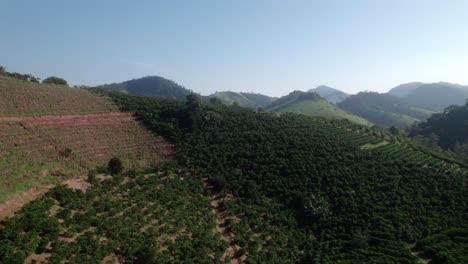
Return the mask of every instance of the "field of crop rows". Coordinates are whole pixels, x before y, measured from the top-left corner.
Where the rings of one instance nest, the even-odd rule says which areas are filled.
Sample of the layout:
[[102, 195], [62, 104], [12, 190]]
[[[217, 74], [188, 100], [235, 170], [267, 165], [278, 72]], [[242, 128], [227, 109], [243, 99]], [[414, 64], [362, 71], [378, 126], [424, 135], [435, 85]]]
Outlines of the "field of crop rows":
[[124, 177], [120, 175], [114, 177], [97, 175], [89, 178], [91, 185], [84, 193], [80, 190], [75, 191], [63, 186], [56, 187], [39, 199], [25, 206], [19, 214], [5, 222], [0, 227], [0, 263], [30, 263], [34, 261], [52, 263], [216, 263], [227, 246], [215, 229], [215, 217], [210, 211], [210, 202], [201, 181], [176, 168], [170, 168]]
[[318, 120], [317, 124], [320, 128], [326, 131], [328, 135], [331, 135], [338, 140], [356, 145], [360, 147], [364, 150], [379, 152], [383, 153], [396, 160], [402, 160], [413, 163], [417, 166], [423, 166], [446, 173], [458, 173], [461, 169], [460, 165], [436, 154], [429, 151], [425, 151], [422, 147], [403, 141], [394, 140], [394, 142], [390, 142], [385, 139], [387, 135], [373, 131], [363, 127], [360, 128], [352, 125], [346, 126], [338, 126], [323, 120]]
[[142, 167], [171, 158], [174, 147], [163, 139], [152, 134], [136, 121], [132, 113], [117, 113], [82, 115], [0, 118], [0, 202], [40, 184], [55, 182], [67, 177], [85, 175], [89, 169], [105, 165], [113, 157], [118, 157], [123, 160], [126, 167]]
[[83, 89], [73, 88], [69, 88], [65, 86], [38, 84], [23, 81], [5, 77], [0, 77], [0, 116], [29, 116], [52, 115], [79, 114], [102, 113], [107, 112], [118, 111], [117, 107], [111, 103], [108, 99], [93, 94]]

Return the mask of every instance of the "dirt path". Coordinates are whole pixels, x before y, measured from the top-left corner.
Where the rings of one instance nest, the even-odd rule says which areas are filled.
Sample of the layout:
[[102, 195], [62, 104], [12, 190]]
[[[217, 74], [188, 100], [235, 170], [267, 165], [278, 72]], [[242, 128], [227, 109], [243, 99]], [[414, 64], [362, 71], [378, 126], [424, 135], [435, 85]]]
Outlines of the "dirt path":
[[239, 264], [245, 262], [245, 256], [237, 256], [237, 252], [239, 251], [240, 247], [235, 245], [234, 240], [230, 231], [230, 227], [227, 221], [226, 209], [223, 202], [224, 198], [220, 194], [213, 191], [213, 187], [207, 178], [203, 178], [204, 187], [212, 191], [211, 200], [212, 212], [216, 217], [216, 231], [221, 235], [222, 239], [230, 245], [228, 247], [221, 257], [221, 261], [225, 261], [226, 257], [230, 257], [232, 264]]

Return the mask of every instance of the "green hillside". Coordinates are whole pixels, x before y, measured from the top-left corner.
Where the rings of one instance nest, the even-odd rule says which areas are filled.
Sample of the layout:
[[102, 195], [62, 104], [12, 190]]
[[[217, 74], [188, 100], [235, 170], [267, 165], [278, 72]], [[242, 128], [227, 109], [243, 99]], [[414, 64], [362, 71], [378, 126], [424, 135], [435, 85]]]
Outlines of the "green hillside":
[[211, 98], [218, 98], [223, 104], [227, 105], [231, 105], [235, 102], [239, 104], [240, 107], [254, 108], [257, 106], [256, 103], [250, 100], [246, 97], [239, 93], [228, 91], [224, 91], [226, 92], [217, 92], [209, 96]]
[[[422, 147], [403, 137], [391, 135], [381, 130], [325, 119], [292, 114], [275, 115], [219, 105], [200, 105], [195, 97], [189, 99], [186, 106], [143, 98], [125, 96], [120, 94], [110, 94], [127, 108], [140, 112], [149, 127], [160, 133], [170, 126], [167, 136], [175, 141], [178, 149], [178, 161], [201, 175], [207, 175], [215, 188], [225, 200], [223, 212], [232, 219], [227, 223], [238, 256], [246, 256], [248, 261], [263, 263], [273, 261], [283, 263], [317, 262], [322, 263], [393, 263], [416, 263], [418, 259], [407, 245], [436, 234], [441, 234], [451, 228], [466, 228], [467, 203], [465, 179], [468, 175], [467, 165]], [[463, 257], [465, 253], [448, 249], [441, 246], [435, 252], [451, 252], [453, 259]], [[453, 241], [462, 247], [463, 241]]]
[[412, 128], [410, 132], [410, 136], [419, 140], [427, 145], [434, 147], [439, 147], [445, 150], [449, 151], [449, 153], [457, 155], [462, 159], [468, 160], [468, 102], [463, 106], [452, 106], [448, 108], [442, 113], [435, 114], [426, 121]]
[[186, 96], [193, 92], [178, 84], [171, 80], [166, 79], [162, 77], [156, 76], [148, 76], [143, 78], [135, 79], [131, 80], [120, 83], [106, 84], [96, 87], [104, 89], [115, 90], [128, 93], [141, 95], [167, 98], [171, 98], [180, 100], [184, 100]]
[[423, 121], [430, 117], [434, 112], [434, 111], [414, 106], [403, 99], [389, 94], [381, 94], [373, 92], [363, 92], [350, 96], [338, 104], [339, 107], [356, 115], [366, 119], [375, 124], [387, 127], [394, 126], [400, 128], [404, 128]]
[[85, 190], [73, 190], [60, 186], [51, 190], [42, 198], [26, 206], [17, 216], [0, 223], [0, 263], [21, 263], [25, 260], [47, 259], [52, 262], [93, 263], [121, 260], [131, 263], [388, 263], [417, 264], [421, 259], [418, 252], [422, 250], [430, 257], [446, 257], [448, 264], [467, 257], [463, 250], [465, 241], [451, 231], [467, 229], [467, 188], [468, 165], [427, 149], [400, 135], [389, 134], [382, 130], [329, 119], [287, 113], [280, 115], [214, 103], [203, 104], [200, 98], [190, 95], [185, 103], [173, 100], [137, 96], [100, 90], [100, 95], [109, 97], [123, 109], [137, 113], [147, 128], [171, 140], [176, 146], [176, 164], [158, 166], [144, 170], [131, 169], [120, 175], [98, 175], [90, 173], [87, 180], [89, 187]]
[[275, 101], [278, 98], [270, 97], [265, 95], [252, 93], [240, 93], [228, 91], [223, 92], [216, 92], [208, 97], [211, 98], [217, 98], [221, 100], [225, 105], [231, 105], [235, 102], [242, 107], [252, 108], [265, 107]]
[[371, 123], [360, 117], [351, 114], [343, 110], [328, 102], [315, 93], [306, 93], [298, 91], [294, 91], [288, 95], [279, 99], [271, 104], [266, 108], [268, 111], [283, 112], [287, 112], [301, 114], [311, 116], [323, 117], [333, 119], [346, 119], [354, 123], [362, 125], [369, 126]]
[[[80, 180], [90, 169], [105, 165], [114, 156], [121, 158], [128, 166], [143, 167], [158, 161], [168, 159], [172, 151], [168, 143], [148, 131], [138, 122], [133, 114], [119, 112], [119, 107], [107, 98], [84, 89], [72, 88], [66, 86], [41, 84], [0, 76], [0, 147], [0, 219], [12, 213], [27, 200], [42, 192], [42, 187], [49, 188], [54, 184], [68, 180]], [[8, 200], [25, 196], [20, 202]], [[4, 201], [9, 201], [14, 206], [2, 205]]]

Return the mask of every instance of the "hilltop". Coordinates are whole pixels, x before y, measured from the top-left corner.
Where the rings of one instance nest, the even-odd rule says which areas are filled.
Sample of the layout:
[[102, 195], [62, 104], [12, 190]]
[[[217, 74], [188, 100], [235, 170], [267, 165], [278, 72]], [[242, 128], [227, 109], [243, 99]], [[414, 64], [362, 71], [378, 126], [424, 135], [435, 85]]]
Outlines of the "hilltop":
[[361, 92], [346, 99], [338, 104], [339, 107], [365, 119], [375, 124], [387, 127], [394, 126], [400, 128], [404, 128], [425, 120], [431, 116], [434, 112], [427, 109], [415, 107], [398, 97], [387, 94], [381, 94], [373, 92]]
[[13, 200], [0, 205], [2, 213], [0, 217], [10, 214], [20, 205], [30, 199], [34, 198], [37, 193], [45, 191], [42, 187], [49, 188], [55, 184], [70, 180], [80, 183], [89, 170], [94, 169], [98, 166], [105, 166], [112, 157], [120, 157], [128, 167], [139, 167], [170, 158], [172, 154], [172, 148], [169, 143], [146, 130], [136, 119], [133, 113], [119, 111], [119, 107], [108, 99], [87, 90], [58, 85], [49, 85], [36, 83], [5, 77], [0, 77], [0, 147], [3, 151], [0, 155], [0, 203], [14, 198], [23, 193], [22, 198], [30, 197], [24, 200]]
[[227, 105], [231, 105], [235, 102], [242, 107], [252, 108], [265, 107], [276, 100], [278, 98], [270, 97], [265, 95], [253, 93], [240, 93], [228, 91], [222, 92], [217, 92], [208, 96], [208, 98], [218, 98], [223, 103]]
[[321, 85], [317, 87], [308, 91], [309, 92], [317, 93], [318, 94], [325, 99], [330, 102], [334, 104], [336, 104], [342, 101], [348, 97], [350, 96], [350, 95], [337, 89], [329, 87], [330, 86]]
[[113, 90], [146, 96], [150, 96], [166, 98], [171, 98], [181, 100], [185, 100], [186, 96], [193, 93], [193, 92], [187, 89], [173, 81], [157, 76], [149, 76], [140, 78], [127, 81], [120, 83], [106, 84], [95, 87], [98, 88]]
[[306, 115], [309, 116], [315, 116], [333, 119], [345, 119], [357, 124], [366, 125], [370, 125], [370, 123], [362, 118], [351, 114], [326, 101], [322, 97], [315, 93], [309, 92], [294, 91], [286, 96], [281, 97], [266, 107], [266, 111], [284, 112], [288, 112]]

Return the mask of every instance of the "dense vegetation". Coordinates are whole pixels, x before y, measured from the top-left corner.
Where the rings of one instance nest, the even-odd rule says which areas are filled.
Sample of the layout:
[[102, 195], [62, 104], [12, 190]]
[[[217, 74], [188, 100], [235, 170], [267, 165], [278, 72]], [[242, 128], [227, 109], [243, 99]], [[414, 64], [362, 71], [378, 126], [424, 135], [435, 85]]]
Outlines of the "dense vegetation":
[[423, 142], [426, 142], [428, 145], [435, 144], [443, 149], [452, 151], [462, 157], [468, 157], [468, 102], [463, 106], [452, 106], [448, 108], [442, 113], [435, 114], [425, 122], [420, 124], [412, 129], [410, 132], [410, 136], [418, 138]]
[[[126, 109], [137, 111], [148, 126], [176, 141], [179, 161], [209, 177], [225, 193], [233, 194], [237, 199], [226, 202], [226, 211], [239, 219], [232, 221], [232, 229], [237, 243], [252, 262], [276, 259], [280, 262], [355, 263], [415, 263], [418, 259], [409, 253], [408, 244], [445, 231], [451, 228], [466, 228], [467, 208], [466, 168], [440, 156], [399, 143], [383, 132], [339, 122], [317, 119], [291, 114], [278, 116], [234, 107], [226, 107], [220, 104], [202, 105], [193, 98], [184, 105], [178, 102], [127, 96], [115, 93], [110, 95]], [[258, 250], [266, 245], [269, 251]]]
[[425, 258], [431, 260], [430, 264], [455, 263], [468, 263], [468, 229], [458, 228], [460, 229], [451, 229], [444, 232], [440, 234], [430, 236], [422, 240], [418, 241], [415, 247], [415, 250], [422, 250], [421, 255]]
[[64, 85], [68, 85], [67, 81], [65, 79], [58, 77], [52, 76], [43, 80], [42, 83], [47, 84]]
[[433, 112], [429, 110], [415, 107], [409, 104], [402, 99], [398, 97], [387, 94], [381, 94], [373, 92], [362, 92], [351, 96], [338, 104], [339, 107], [368, 120], [372, 123], [386, 127], [394, 126], [399, 128], [403, 128], [422, 121], [426, 120]]
[[266, 110], [270, 111], [295, 113], [309, 116], [322, 117], [333, 119], [345, 119], [357, 124], [366, 125], [370, 125], [370, 123], [361, 117], [351, 114], [330, 103], [317, 94], [312, 92], [307, 92], [295, 91], [278, 99], [266, 107]]
[[187, 89], [171, 80], [166, 79], [162, 77], [156, 76], [148, 76], [143, 78], [135, 79], [119, 83], [107, 84], [99, 86], [98, 88], [121, 91], [124, 92], [141, 95], [167, 98], [171, 98], [181, 100], [185, 100], [186, 96], [193, 93], [193, 92]]
[[211, 259], [218, 258], [226, 246], [217, 232], [213, 232], [215, 217], [210, 212], [209, 198], [201, 182], [175, 166], [170, 164], [163, 164], [142, 172], [130, 171], [124, 175], [116, 175], [112, 177], [91, 173], [87, 179], [93, 185], [84, 192], [80, 190], [73, 190], [61, 185], [54, 188], [41, 198], [25, 206], [19, 214], [0, 225], [0, 263], [6, 264], [21, 263], [29, 256], [28, 260], [45, 259], [50, 263], [114, 263], [118, 259], [127, 263], [213, 263]]
[[[84, 193], [59, 186], [40, 199], [25, 207], [20, 214], [0, 225], [0, 258], [5, 263], [21, 263], [31, 253], [47, 254], [53, 264], [65, 260], [72, 263], [98, 263], [103, 259], [121, 258], [130, 263], [163, 263], [176, 262], [209, 263], [220, 258], [227, 247], [236, 248], [234, 256], [246, 258], [249, 263], [417, 263], [421, 255], [411, 251], [422, 251], [425, 256], [450, 264], [465, 259], [463, 233], [451, 231], [467, 229], [466, 165], [414, 144], [395, 131], [391, 134], [376, 128], [364, 127], [347, 122], [289, 114], [278, 115], [236, 107], [228, 107], [215, 100], [205, 105], [196, 95], [188, 96], [186, 102], [165, 99], [136, 96], [99, 90], [101, 94], [109, 96], [125, 111], [135, 111], [147, 127], [176, 143], [178, 165], [141, 172], [130, 171], [125, 177], [117, 175], [109, 179], [90, 174], [91, 188]], [[226, 243], [214, 229], [219, 220], [210, 212], [209, 191], [203, 184], [202, 177], [208, 177], [207, 181], [222, 198], [223, 224], [232, 239], [232, 244]], [[191, 173], [179, 171], [183, 164]]]

